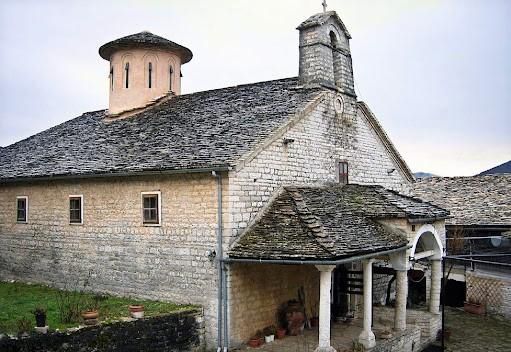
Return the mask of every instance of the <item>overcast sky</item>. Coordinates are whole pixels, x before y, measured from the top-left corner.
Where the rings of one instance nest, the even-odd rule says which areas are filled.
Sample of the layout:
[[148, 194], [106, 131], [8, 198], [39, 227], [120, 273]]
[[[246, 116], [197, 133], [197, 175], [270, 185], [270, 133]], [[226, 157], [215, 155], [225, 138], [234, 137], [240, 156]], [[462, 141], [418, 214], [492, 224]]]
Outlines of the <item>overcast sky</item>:
[[[108, 62], [100, 58], [97, 52], [100, 45], [122, 36], [147, 30], [190, 48], [194, 54], [192, 61], [183, 66], [183, 94], [239, 84], [296, 76], [298, 72], [298, 24], [313, 14], [322, 11], [321, 0], [253, 0], [79, 1], [1, 0], [0, 5], [0, 145], [5, 146], [86, 112], [108, 108]], [[370, 106], [413, 171], [427, 171], [444, 176], [472, 175], [511, 159], [511, 0], [328, 0], [328, 10], [336, 10], [352, 35], [351, 44], [357, 96]]]

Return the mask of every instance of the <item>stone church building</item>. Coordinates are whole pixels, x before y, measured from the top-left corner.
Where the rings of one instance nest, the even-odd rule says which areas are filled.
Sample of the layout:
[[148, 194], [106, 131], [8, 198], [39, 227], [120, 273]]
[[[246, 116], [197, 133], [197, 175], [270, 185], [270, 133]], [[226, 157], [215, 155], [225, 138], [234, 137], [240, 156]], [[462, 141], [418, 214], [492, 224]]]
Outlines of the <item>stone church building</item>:
[[[80, 280], [90, 275], [90, 290], [112, 294], [196, 304], [203, 306], [208, 347], [225, 348], [239, 345], [266, 325], [277, 324], [275, 315], [278, 305], [296, 297], [301, 287], [319, 316], [318, 351], [335, 351], [330, 335], [332, 318], [339, 314], [333, 307], [345, 306], [364, 322], [357, 339], [367, 347], [378, 345], [371, 323], [379, 317], [389, 317], [397, 335], [411, 338], [402, 340], [402, 351], [414, 350], [434, 338], [439, 324], [440, 266], [445, 240], [444, 220], [449, 215], [445, 210], [407, 195], [414, 176], [367, 105], [355, 96], [348, 30], [334, 11], [315, 14], [299, 25], [299, 76], [182, 95], [180, 67], [193, 59], [190, 49], [146, 31], [108, 42], [99, 49], [100, 56], [109, 62], [109, 109], [84, 114], [0, 150], [0, 279], [46, 283], [55, 287], [77, 288]], [[419, 314], [407, 309], [408, 271], [415, 262], [426, 270], [427, 284], [423, 292], [430, 307]], [[371, 307], [379, 300], [373, 268], [380, 267], [395, 275], [395, 307]], [[341, 292], [338, 283], [347, 281], [342, 272], [359, 270], [361, 294]], [[417, 326], [422, 316], [428, 321]]]

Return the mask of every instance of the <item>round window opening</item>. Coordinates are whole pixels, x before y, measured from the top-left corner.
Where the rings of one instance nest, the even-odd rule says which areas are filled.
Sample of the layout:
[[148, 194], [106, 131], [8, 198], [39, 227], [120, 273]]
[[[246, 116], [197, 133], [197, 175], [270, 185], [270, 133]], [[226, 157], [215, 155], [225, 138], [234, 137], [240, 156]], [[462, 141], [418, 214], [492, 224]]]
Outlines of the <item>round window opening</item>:
[[341, 97], [337, 97], [334, 101], [334, 109], [337, 115], [341, 116], [344, 112], [344, 103]]

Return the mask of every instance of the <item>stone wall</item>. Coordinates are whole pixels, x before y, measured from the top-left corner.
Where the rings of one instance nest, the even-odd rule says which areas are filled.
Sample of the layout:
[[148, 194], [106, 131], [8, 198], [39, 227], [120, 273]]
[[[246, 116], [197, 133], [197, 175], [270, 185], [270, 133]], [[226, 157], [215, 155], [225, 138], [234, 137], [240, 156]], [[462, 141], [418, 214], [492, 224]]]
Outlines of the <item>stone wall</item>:
[[5, 337], [0, 339], [0, 350], [6, 352], [54, 352], [71, 351], [92, 352], [96, 351], [115, 352], [192, 351], [198, 351], [203, 350], [203, 327], [203, 320], [200, 313], [192, 310], [156, 317], [124, 322], [118, 322], [83, 328], [73, 332], [55, 332], [44, 335], [35, 334], [27, 338], [18, 339]]
[[231, 340], [231, 346], [235, 346], [247, 341], [255, 332], [269, 325], [278, 325], [276, 315], [279, 305], [292, 299], [298, 299], [298, 290], [303, 286], [305, 293], [307, 314], [319, 314], [319, 271], [312, 265], [280, 265], [258, 264], [233, 264], [230, 268], [230, 291], [234, 293], [230, 298], [230, 319], [231, 323], [229, 333]]
[[508, 318], [511, 318], [511, 278], [508, 276], [490, 273], [475, 271], [476, 272], [466, 271], [466, 296], [467, 300], [476, 301], [485, 304], [488, 313], [502, 315]]
[[421, 328], [414, 326], [408, 326], [406, 330], [401, 332], [393, 332], [394, 336], [391, 338], [383, 342], [378, 341], [375, 347], [371, 349], [371, 352], [410, 352], [419, 351], [421, 347]]
[[[441, 328], [441, 314], [433, 314], [425, 310], [417, 310], [407, 309], [407, 325], [415, 326], [420, 328], [420, 346], [424, 347], [425, 346], [436, 340], [437, 333]], [[395, 309], [390, 307], [374, 307], [373, 310], [374, 318], [377, 323], [392, 327], [394, 326], [394, 319]]]
[[[208, 341], [214, 341], [216, 336], [216, 265], [207, 258], [208, 251], [216, 249], [216, 220], [217, 212], [216, 179], [210, 175], [195, 175], [179, 176], [156, 176], [148, 178], [113, 178], [0, 185], [0, 279], [37, 282], [70, 289], [81, 288], [88, 277], [89, 285], [85, 289], [118, 295], [171, 301], [184, 304], [191, 303], [204, 306]], [[162, 224], [158, 227], [150, 227], [142, 225], [141, 196], [142, 191], [161, 191], [162, 205]], [[83, 225], [69, 225], [69, 196], [83, 193], [84, 213]], [[27, 195], [29, 199], [28, 224], [16, 224], [15, 201], [17, 195]]]

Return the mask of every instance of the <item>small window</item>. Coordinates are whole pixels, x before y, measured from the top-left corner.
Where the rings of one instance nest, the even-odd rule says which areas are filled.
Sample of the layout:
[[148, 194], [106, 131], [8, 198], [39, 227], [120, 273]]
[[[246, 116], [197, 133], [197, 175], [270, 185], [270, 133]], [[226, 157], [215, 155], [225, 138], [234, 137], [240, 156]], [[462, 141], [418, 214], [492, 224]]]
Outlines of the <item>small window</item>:
[[129, 88], [129, 63], [126, 63], [125, 66], [125, 88]]
[[338, 175], [339, 183], [342, 184], [348, 184], [348, 163], [346, 162], [339, 162], [338, 169], [339, 174]]
[[152, 69], [152, 64], [150, 61], [148, 64], [148, 88], [152, 88], [152, 73], [153, 67]]
[[113, 65], [110, 69], [110, 81], [111, 89], [113, 92], [114, 86], [114, 72]]
[[26, 196], [18, 196], [17, 198], [16, 196], [17, 204], [17, 222], [22, 223], [26, 223], [28, 220], [28, 197]]
[[161, 206], [160, 202], [161, 192], [142, 192], [142, 208], [143, 224], [148, 225], [160, 225], [161, 221]]
[[173, 70], [172, 66], [169, 66], [169, 91], [172, 91], [173, 87], [173, 79], [172, 81], [173, 75]]
[[73, 195], [69, 196], [69, 220], [70, 224], [82, 224], [83, 222], [83, 196], [81, 195]]

